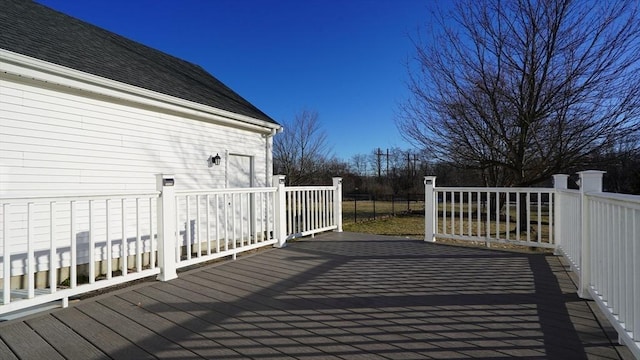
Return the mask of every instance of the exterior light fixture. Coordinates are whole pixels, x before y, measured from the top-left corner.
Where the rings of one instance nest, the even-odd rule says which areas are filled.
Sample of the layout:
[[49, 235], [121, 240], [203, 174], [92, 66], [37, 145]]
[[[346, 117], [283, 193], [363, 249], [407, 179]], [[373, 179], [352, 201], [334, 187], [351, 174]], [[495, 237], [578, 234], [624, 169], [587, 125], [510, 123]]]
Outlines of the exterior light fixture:
[[220, 165], [221, 159], [221, 158], [218, 153], [214, 156], [210, 156], [208, 160], [209, 166], [210, 167], [212, 167], [214, 165]]

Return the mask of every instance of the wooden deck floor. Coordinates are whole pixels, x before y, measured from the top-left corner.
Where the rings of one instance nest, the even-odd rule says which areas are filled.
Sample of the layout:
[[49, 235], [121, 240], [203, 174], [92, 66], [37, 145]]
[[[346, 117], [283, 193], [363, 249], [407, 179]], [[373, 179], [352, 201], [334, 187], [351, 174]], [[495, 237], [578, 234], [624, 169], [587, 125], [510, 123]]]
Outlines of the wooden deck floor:
[[506, 358], [546, 359], [609, 359], [632, 358], [626, 348], [611, 343], [609, 325], [598, 319], [593, 303], [576, 298], [574, 285], [558, 257], [541, 254], [523, 254], [430, 244], [415, 240], [348, 233], [325, 233], [313, 239], [295, 242], [283, 249], [274, 249], [181, 273], [178, 279], [167, 282], [150, 281], [73, 303], [70, 307], [0, 324], [0, 359], [247, 359], [483, 359]]

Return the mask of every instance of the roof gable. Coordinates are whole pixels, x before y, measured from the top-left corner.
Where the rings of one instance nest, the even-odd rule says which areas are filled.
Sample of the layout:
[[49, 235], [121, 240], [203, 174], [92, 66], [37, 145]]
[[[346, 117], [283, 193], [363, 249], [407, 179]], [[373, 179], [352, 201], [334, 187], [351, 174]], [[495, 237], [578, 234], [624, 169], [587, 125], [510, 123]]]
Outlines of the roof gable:
[[246, 116], [271, 123], [277, 123], [272, 119], [199, 66], [175, 57], [33, 2], [20, 0], [0, 0], [0, 48], [109, 79]]

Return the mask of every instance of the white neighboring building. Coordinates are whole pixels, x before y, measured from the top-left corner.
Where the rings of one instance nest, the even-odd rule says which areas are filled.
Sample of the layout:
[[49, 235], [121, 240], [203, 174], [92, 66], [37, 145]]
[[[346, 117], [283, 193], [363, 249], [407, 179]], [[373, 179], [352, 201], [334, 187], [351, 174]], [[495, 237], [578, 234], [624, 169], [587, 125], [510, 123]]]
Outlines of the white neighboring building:
[[[32, 2], [17, 0], [0, 0], [0, 136], [0, 198], [31, 196], [42, 196], [151, 191], [155, 190], [155, 173], [175, 173], [176, 190], [269, 185], [272, 173], [272, 136], [281, 129], [280, 125], [212, 76], [200, 67]], [[211, 165], [209, 159], [217, 154], [221, 157], [220, 165]]]

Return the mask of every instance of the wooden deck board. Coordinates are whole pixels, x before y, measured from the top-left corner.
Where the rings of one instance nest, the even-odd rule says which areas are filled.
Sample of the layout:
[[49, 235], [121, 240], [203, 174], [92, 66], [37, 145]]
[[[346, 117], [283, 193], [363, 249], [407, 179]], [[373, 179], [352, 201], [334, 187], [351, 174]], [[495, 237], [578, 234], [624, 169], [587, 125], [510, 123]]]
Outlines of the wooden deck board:
[[[557, 257], [543, 254], [526, 254], [446, 246], [407, 239], [344, 233], [326, 233], [311, 239], [295, 242], [283, 249], [274, 249], [181, 273], [179, 278], [166, 282], [150, 282], [91, 298], [44, 315], [0, 324], [0, 358], [9, 353], [20, 359], [55, 358], [59, 353], [70, 359], [100, 358], [243, 359], [343, 359], [458, 358], [631, 359], [628, 349], [612, 343], [610, 329], [594, 313], [593, 303], [578, 298], [566, 266]], [[29, 339], [34, 345], [24, 346], [23, 339]], [[62, 339], [78, 346], [72, 350]]]
[[107, 358], [105, 354], [68, 327], [52, 316], [48, 315], [35, 318], [26, 322], [35, 331], [49, 344], [54, 348], [65, 358], [80, 359], [78, 358], [88, 359], [103, 359]]
[[[184, 359], [197, 358], [192, 352], [184, 348], [179, 344], [172, 342], [133, 320], [97, 302], [90, 301], [78, 306], [78, 309], [102, 324], [120, 336], [112, 338], [112, 342], [124, 338], [130, 341], [147, 352], [152, 354], [156, 357], [170, 359]], [[111, 335], [110, 333], [104, 333], [105, 337]]]
[[164, 318], [183, 327], [188, 330], [198, 334], [198, 335], [207, 340], [198, 346], [203, 355], [209, 358], [236, 358], [240, 356], [238, 352], [225, 347], [215, 340], [229, 336], [228, 331], [215, 324], [221, 319], [215, 316], [210, 316], [210, 309], [185, 299], [163, 291], [151, 287], [138, 292], [133, 292], [122, 294], [122, 298], [133, 303], [138, 303], [140, 307], [147, 309], [153, 313], [157, 313]]
[[[235, 354], [228, 352], [223, 352], [224, 347], [208, 338], [203, 336], [211, 325], [192, 317], [179, 319], [175, 322], [168, 319], [169, 309], [148, 298], [140, 296], [136, 296], [136, 292], [128, 292], [118, 296], [110, 297], [101, 300], [100, 303], [128, 318], [133, 319], [139, 324], [149, 329], [159, 336], [161, 336], [171, 343], [180, 344], [180, 346], [203, 358], [218, 358], [221, 356], [230, 356]], [[141, 303], [145, 300], [145, 306]]]
[[62, 323], [71, 328], [78, 334], [87, 342], [99, 349], [110, 358], [119, 359], [153, 359], [154, 357], [149, 353], [143, 350], [134, 343], [106, 326], [73, 307], [73, 308], [58, 311], [52, 314], [56, 318]]
[[[229, 350], [239, 353], [242, 358], [269, 355], [275, 358], [287, 358], [286, 354], [266, 346], [251, 337], [245, 337], [240, 334], [261, 329], [248, 322], [242, 321], [241, 316], [246, 310], [239, 298], [222, 292], [216, 288], [212, 288], [208, 282], [204, 285], [192, 282], [193, 277], [187, 276], [185, 278], [173, 281], [172, 292], [183, 298], [177, 302], [178, 308], [184, 311], [196, 311], [197, 316], [181, 324], [186, 326], [199, 328], [203, 335], [208, 337]], [[192, 303], [187, 303], [184, 299], [191, 299]], [[176, 304], [175, 296], [170, 302]], [[153, 293], [153, 289], [144, 289]], [[208, 324], [203, 328], [202, 323]], [[227, 356], [232, 359], [233, 354]]]
[[0, 340], [0, 359], [7, 360], [16, 360], [18, 359], [14, 353], [13, 352], [1, 338]]
[[9, 346], [16, 356], [21, 359], [64, 359], [56, 350], [24, 322], [17, 322], [1, 329], [0, 336], [5, 343]]

